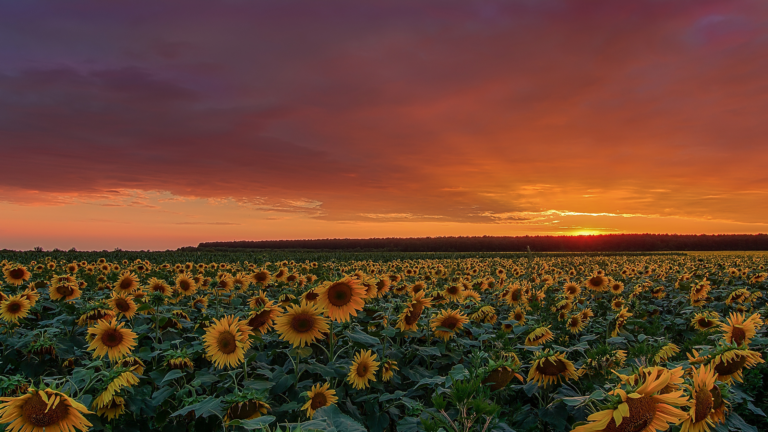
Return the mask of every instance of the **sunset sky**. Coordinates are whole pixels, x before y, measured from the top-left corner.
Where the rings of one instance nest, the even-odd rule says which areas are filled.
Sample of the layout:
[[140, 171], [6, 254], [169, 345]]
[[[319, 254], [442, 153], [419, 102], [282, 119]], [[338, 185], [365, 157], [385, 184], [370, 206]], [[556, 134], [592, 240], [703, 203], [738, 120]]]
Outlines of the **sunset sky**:
[[169, 2], [24, 0], [0, 4], [0, 248], [165, 249], [212, 241], [346, 237], [631, 233], [768, 233], [768, 1], [446, 1], [197, 1]]

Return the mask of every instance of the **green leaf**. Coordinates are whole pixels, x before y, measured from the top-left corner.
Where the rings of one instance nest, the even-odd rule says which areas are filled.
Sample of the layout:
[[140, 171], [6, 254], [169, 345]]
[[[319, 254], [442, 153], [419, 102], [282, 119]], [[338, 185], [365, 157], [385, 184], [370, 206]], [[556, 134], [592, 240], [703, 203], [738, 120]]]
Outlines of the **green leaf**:
[[367, 334], [363, 332], [360, 329], [356, 328], [351, 332], [346, 332], [346, 334], [349, 338], [355, 342], [360, 343], [369, 347], [374, 347], [380, 344], [380, 340]]
[[266, 415], [268, 416], [262, 416], [254, 419], [246, 420], [233, 420], [226, 425], [231, 426], [239, 426], [243, 427], [248, 430], [261, 429], [268, 429], [268, 425], [277, 419], [273, 416]]
[[179, 410], [171, 415], [174, 416], [184, 415], [190, 412], [194, 411], [196, 417], [206, 417], [212, 414], [222, 415], [224, 412], [224, 404], [221, 399], [212, 397], [209, 397], [199, 403], [188, 406]]
[[166, 374], [164, 379], [159, 383], [161, 385], [167, 381], [169, 381], [175, 379], [184, 375], [185, 374], [182, 370], [176, 369], [170, 371]]
[[330, 405], [317, 410], [314, 415], [313, 420], [321, 421], [325, 421], [327, 428], [322, 430], [328, 430], [333, 427], [336, 431], [349, 432], [367, 432], [366, 429], [352, 418], [342, 413], [336, 405]]

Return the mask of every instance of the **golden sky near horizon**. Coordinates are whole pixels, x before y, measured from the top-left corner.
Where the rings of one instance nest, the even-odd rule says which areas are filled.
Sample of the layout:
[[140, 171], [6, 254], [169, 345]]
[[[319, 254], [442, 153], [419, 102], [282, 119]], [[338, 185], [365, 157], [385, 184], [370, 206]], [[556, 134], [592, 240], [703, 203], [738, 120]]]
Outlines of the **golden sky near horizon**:
[[137, 5], [131, 2], [65, 4], [46, 1], [0, 5], [0, 248], [165, 249], [212, 241], [347, 237], [632, 233], [768, 233], [768, 120], [768, 4], [759, 1], [595, 2], [464, 1], [293, 3], [230, 3], [215, 5], [191, 0], [183, 11], [166, 4]]

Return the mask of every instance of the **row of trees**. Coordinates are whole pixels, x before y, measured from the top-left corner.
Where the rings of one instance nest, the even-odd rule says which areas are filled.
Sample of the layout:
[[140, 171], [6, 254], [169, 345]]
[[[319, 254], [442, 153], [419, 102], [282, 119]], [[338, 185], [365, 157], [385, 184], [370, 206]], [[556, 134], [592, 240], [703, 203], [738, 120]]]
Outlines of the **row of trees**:
[[529, 249], [535, 252], [638, 252], [661, 251], [713, 251], [736, 250], [743, 251], [768, 250], [768, 234], [746, 235], [687, 235], [665, 234], [609, 234], [589, 236], [480, 236], [401, 238], [337, 239], [280, 240], [216, 242], [199, 243], [198, 249], [224, 248], [231, 249], [302, 249], [325, 250], [380, 250], [410, 252], [523, 252]]

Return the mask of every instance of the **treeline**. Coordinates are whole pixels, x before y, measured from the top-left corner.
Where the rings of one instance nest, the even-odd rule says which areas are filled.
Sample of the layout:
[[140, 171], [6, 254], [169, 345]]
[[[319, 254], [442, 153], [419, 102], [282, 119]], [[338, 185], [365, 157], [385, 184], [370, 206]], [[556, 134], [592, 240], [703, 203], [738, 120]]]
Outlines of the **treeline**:
[[746, 235], [686, 235], [664, 234], [607, 234], [590, 236], [500, 236], [395, 238], [342, 239], [276, 240], [252, 241], [212, 242], [199, 243], [198, 249], [299, 249], [322, 250], [376, 250], [406, 252], [525, 252], [529, 249], [534, 252], [641, 252], [664, 251], [768, 251], [768, 234]]

